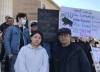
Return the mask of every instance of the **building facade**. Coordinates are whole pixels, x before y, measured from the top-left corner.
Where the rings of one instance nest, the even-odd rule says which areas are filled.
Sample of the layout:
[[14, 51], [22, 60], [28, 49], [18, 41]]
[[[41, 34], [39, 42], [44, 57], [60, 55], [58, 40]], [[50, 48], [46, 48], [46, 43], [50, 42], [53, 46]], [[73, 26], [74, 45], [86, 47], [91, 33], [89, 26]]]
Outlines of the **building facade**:
[[57, 10], [60, 8], [51, 0], [0, 0], [0, 25], [3, 21], [4, 23], [5, 16], [9, 15], [10, 16], [14, 17], [15, 19], [16, 14], [20, 12], [28, 13], [27, 14], [29, 19], [32, 20], [37, 20], [38, 7], [39, 8], [52, 9]]
[[13, 14], [11, 13], [13, 13], [12, 9], [13, 5], [12, 6], [13, 1], [12, 3], [13, 0], [0, 0], [0, 23], [4, 21], [5, 17], [5, 16], [10, 15], [8, 16], [13, 16]]

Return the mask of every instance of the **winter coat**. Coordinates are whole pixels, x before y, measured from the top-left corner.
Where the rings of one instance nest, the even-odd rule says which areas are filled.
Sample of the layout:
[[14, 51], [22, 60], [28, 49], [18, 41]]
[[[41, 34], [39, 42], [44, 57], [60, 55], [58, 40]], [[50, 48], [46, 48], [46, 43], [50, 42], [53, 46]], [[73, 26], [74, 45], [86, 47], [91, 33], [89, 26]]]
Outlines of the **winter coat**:
[[52, 53], [52, 67], [51, 65], [52, 69], [51, 67], [52, 70], [50, 71], [55, 72], [91, 72], [91, 68], [87, 57], [82, 48], [79, 48], [81, 47], [75, 44], [70, 44], [70, 45], [63, 48], [62, 46], [57, 46], [57, 48], [54, 48], [53, 52]]

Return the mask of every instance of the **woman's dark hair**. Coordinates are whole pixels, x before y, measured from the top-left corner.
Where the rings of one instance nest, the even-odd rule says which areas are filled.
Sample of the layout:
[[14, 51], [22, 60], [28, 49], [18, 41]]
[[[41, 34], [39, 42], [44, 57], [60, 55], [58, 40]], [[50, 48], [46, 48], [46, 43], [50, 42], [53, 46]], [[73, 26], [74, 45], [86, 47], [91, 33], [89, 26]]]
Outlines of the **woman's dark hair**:
[[19, 22], [18, 18], [22, 18], [26, 17], [27, 19], [27, 14], [25, 13], [18, 13], [16, 16], [16, 22]]
[[38, 29], [37, 31], [33, 31], [31, 35], [29, 36], [31, 37], [38, 33], [39, 35], [40, 33], [41, 39], [41, 44], [43, 41], [43, 36], [42, 31], [41, 33]]

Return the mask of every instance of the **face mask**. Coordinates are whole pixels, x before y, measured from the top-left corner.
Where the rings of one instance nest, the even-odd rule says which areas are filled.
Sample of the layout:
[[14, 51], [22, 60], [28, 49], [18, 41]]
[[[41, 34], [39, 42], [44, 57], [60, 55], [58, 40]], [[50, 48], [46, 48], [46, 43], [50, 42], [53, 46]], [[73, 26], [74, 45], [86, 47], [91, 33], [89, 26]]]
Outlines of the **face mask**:
[[26, 24], [26, 19], [22, 18], [21, 17], [20, 23], [24, 25]]

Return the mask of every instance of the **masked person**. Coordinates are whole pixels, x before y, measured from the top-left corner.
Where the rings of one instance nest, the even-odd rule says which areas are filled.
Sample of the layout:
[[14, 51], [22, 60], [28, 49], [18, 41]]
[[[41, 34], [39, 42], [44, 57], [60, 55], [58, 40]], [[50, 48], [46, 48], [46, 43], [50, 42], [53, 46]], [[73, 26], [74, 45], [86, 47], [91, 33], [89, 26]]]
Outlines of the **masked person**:
[[49, 66], [48, 55], [45, 49], [46, 48], [44, 48], [40, 45], [43, 39], [43, 36], [41, 32], [39, 31], [35, 31], [30, 35], [31, 39], [31, 43], [21, 48], [21, 49], [19, 53], [16, 61], [15, 64], [14, 69], [15, 67], [15, 72], [49, 72]]
[[29, 31], [28, 28], [27, 28], [24, 26], [26, 22], [26, 19], [27, 17], [25, 13], [18, 13], [16, 17], [17, 25], [13, 25], [7, 28], [7, 30], [4, 36], [4, 46], [6, 51], [6, 55], [9, 57], [10, 65], [10, 72], [14, 72], [14, 64], [19, 51], [21, 47], [29, 43], [30, 41], [29, 35]]
[[75, 43], [71, 43], [71, 30], [67, 28], [63, 28], [59, 30], [58, 33], [58, 43], [56, 47], [56, 49], [55, 47], [52, 53], [52, 72], [91, 72], [91, 68], [87, 57], [82, 48], [79, 47], [81, 46], [79, 46]]

